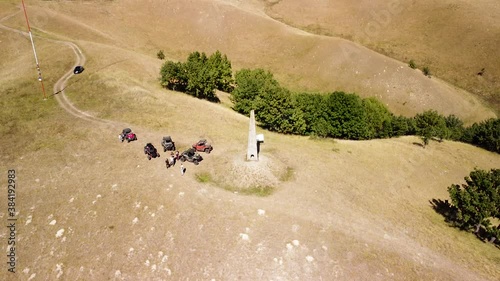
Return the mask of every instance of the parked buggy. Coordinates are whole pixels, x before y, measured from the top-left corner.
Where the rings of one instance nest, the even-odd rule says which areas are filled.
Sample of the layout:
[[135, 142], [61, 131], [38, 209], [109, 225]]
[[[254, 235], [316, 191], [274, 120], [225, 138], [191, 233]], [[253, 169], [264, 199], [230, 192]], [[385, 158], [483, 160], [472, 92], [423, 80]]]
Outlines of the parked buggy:
[[156, 148], [151, 143], [147, 143], [145, 147], [144, 148], [144, 152], [147, 156], [148, 160], [152, 160], [150, 159], [154, 158], [160, 157], [160, 154], [158, 153]]
[[194, 163], [196, 165], [198, 165], [203, 159], [202, 157], [199, 153], [198, 154], [194, 148], [189, 148], [189, 149], [185, 151], [180, 155], [179, 159], [181, 162], [185, 162], [186, 161]]
[[137, 137], [135, 133], [134, 134], [130, 128], [126, 128], [124, 129], [123, 129], [121, 134], [119, 136], [120, 141], [122, 142], [126, 140], [128, 142], [129, 142], [137, 140]]
[[175, 151], [176, 149], [175, 144], [170, 136], [164, 136], [161, 143], [164, 149], [164, 152], [169, 151]]
[[192, 149], [193, 148], [197, 151], [202, 151], [209, 154], [213, 149], [212, 145], [209, 143], [208, 143], [206, 139], [201, 139], [196, 143], [192, 145]]

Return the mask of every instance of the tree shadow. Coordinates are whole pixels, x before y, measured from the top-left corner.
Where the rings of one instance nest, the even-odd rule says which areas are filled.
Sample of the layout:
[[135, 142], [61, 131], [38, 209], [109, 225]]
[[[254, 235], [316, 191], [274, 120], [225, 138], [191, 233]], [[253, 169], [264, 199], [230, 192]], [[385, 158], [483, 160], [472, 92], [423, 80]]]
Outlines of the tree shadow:
[[[209, 96], [205, 99], [207, 100], [214, 103], [219, 103], [221, 102], [219, 98], [215, 95], [213, 96]], [[201, 98], [199, 99], [203, 99], [205, 98]]]
[[449, 203], [448, 200], [434, 199], [430, 200], [429, 201], [429, 202], [434, 210], [445, 218], [445, 222], [449, 223], [453, 222], [456, 218], [457, 211], [456, 208]]
[[419, 142], [414, 142], [411, 144], [422, 147], [423, 148], [425, 148], [425, 145]]
[[[428, 201], [431, 206], [436, 212], [440, 214], [444, 217], [444, 221], [451, 227], [459, 228], [462, 232], [463, 231], [469, 232], [475, 235], [477, 239], [478, 239], [484, 243], [489, 243], [493, 245], [498, 249], [500, 249], [500, 238], [493, 241], [490, 241], [493, 236], [488, 232], [487, 228], [483, 225], [475, 231], [471, 231], [471, 229], [461, 227], [455, 223], [457, 220], [458, 209], [446, 200], [437, 199], [433, 199]], [[500, 226], [496, 226], [499, 230], [500, 230]]]

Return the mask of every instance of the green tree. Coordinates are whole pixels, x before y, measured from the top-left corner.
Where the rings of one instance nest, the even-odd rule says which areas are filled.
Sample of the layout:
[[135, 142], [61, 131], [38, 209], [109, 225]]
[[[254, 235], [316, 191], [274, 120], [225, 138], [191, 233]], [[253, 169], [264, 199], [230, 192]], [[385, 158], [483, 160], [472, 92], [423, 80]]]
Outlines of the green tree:
[[460, 140], [463, 134], [464, 129], [463, 126], [463, 121], [454, 115], [450, 115], [445, 118], [445, 122], [447, 129], [447, 134], [446, 138], [448, 139], [455, 140]]
[[277, 87], [261, 92], [255, 104], [256, 108], [256, 119], [261, 123], [263, 127], [280, 133], [291, 134], [303, 134], [307, 128], [304, 120], [302, 111], [297, 107], [294, 99], [289, 91], [281, 87]]
[[424, 143], [424, 146], [428, 144], [430, 139], [437, 138], [441, 140], [446, 136], [447, 132], [445, 118], [437, 113], [437, 111], [433, 110], [428, 110], [420, 114], [417, 114], [414, 119], [415, 119], [416, 131], [417, 135], [420, 136]]
[[180, 91], [185, 91], [187, 84], [187, 78], [184, 64], [178, 62], [166, 61], [162, 66], [160, 72], [160, 82], [163, 87], [173, 90]]
[[303, 113], [303, 117], [306, 125], [305, 133], [313, 135], [320, 137], [329, 137], [333, 130], [330, 123], [328, 119], [328, 108], [325, 101], [325, 96], [319, 94], [315, 94], [301, 93], [296, 95], [297, 105]]
[[368, 135], [368, 138], [380, 138], [389, 137], [391, 133], [392, 129], [391, 124], [392, 119], [392, 115], [385, 105], [375, 98], [371, 97], [363, 100], [363, 107], [366, 115]]
[[228, 59], [226, 55], [222, 55], [218, 50], [210, 56], [208, 60], [208, 64], [215, 78], [216, 89], [230, 93], [233, 89], [232, 82], [233, 84], [232, 70], [231, 63]]
[[454, 184], [447, 188], [453, 205], [457, 210], [457, 215], [454, 224], [462, 229], [467, 230], [474, 229], [474, 233], [478, 233], [482, 225], [489, 227], [490, 223], [489, 218], [495, 217], [500, 219], [500, 169], [492, 169], [490, 172], [476, 169], [469, 174], [465, 179], [466, 183], [461, 185]]
[[187, 93], [201, 99], [206, 99], [212, 101], [219, 101], [215, 94], [216, 84], [216, 73], [208, 65], [208, 59], [205, 53], [193, 52], [188, 57], [187, 61], [185, 65], [187, 80], [186, 93]]
[[326, 102], [328, 119], [331, 125], [332, 131], [329, 136], [341, 138], [359, 140], [369, 138], [369, 132], [367, 124], [366, 113], [364, 109], [362, 101], [360, 97], [354, 94], [347, 94], [343, 92], [335, 92], [327, 95], [325, 102]]
[[256, 69], [252, 70], [248, 69], [242, 69], [236, 73], [235, 78], [236, 86], [231, 95], [231, 99], [233, 103], [233, 109], [242, 114], [249, 115], [251, 109], [256, 109], [256, 102], [258, 99], [262, 99], [262, 94], [268, 91], [274, 92], [280, 87], [278, 82], [276, 81], [271, 73], [262, 69]]
[[500, 118], [492, 118], [479, 123], [475, 123], [471, 126], [465, 129], [461, 139], [461, 141], [469, 143], [486, 149], [495, 152], [500, 153]]
[[392, 126], [392, 135], [390, 136], [401, 136], [406, 135], [408, 131], [408, 127], [407, 118], [403, 116], [394, 116], [393, 114], [391, 122]]

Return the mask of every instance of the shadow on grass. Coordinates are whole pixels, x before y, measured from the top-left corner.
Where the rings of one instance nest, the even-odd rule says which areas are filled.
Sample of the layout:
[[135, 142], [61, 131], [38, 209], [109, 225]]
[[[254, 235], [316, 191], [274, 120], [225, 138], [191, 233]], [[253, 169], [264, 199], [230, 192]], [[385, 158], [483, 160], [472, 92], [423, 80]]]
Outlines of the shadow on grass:
[[449, 203], [448, 200], [442, 201], [444, 200], [438, 199], [431, 199], [433, 200], [429, 200], [429, 202], [434, 210], [445, 218], [445, 222], [446, 222], [451, 224], [456, 218], [456, 212], [457, 212], [456, 208]]
[[414, 142], [411, 144], [422, 147], [423, 148], [425, 148], [425, 145], [419, 142]]
[[[431, 205], [431, 206], [435, 211], [443, 216], [446, 223], [451, 227], [457, 228], [463, 231], [469, 232], [475, 235], [477, 239], [478, 239], [484, 243], [489, 243], [493, 244], [496, 248], [500, 249], [500, 243], [499, 239], [492, 239], [492, 234], [488, 233], [488, 230], [483, 225], [476, 230], [471, 232], [470, 229], [466, 229], [458, 226], [454, 223], [457, 221], [457, 212], [458, 212], [457, 208], [448, 202], [448, 200], [433, 199], [428, 201]], [[500, 230], [500, 225], [496, 227]]]

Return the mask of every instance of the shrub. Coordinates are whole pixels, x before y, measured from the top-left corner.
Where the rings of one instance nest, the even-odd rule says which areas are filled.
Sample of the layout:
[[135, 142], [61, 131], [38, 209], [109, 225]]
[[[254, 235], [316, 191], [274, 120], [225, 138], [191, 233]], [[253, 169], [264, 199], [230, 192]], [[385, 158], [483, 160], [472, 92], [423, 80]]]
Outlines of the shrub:
[[160, 50], [157, 54], [157, 58], [161, 60], [164, 60], [165, 58], [165, 56], [163, 50]]
[[431, 74], [429, 67], [428, 68], [427, 66], [423, 68], [423, 73], [425, 76], [429, 76], [430, 78]]
[[409, 67], [413, 69], [417, 69], [415, 68], [417, 67], [414, 61], [412, 60], [410, 60], [409, 63]]

